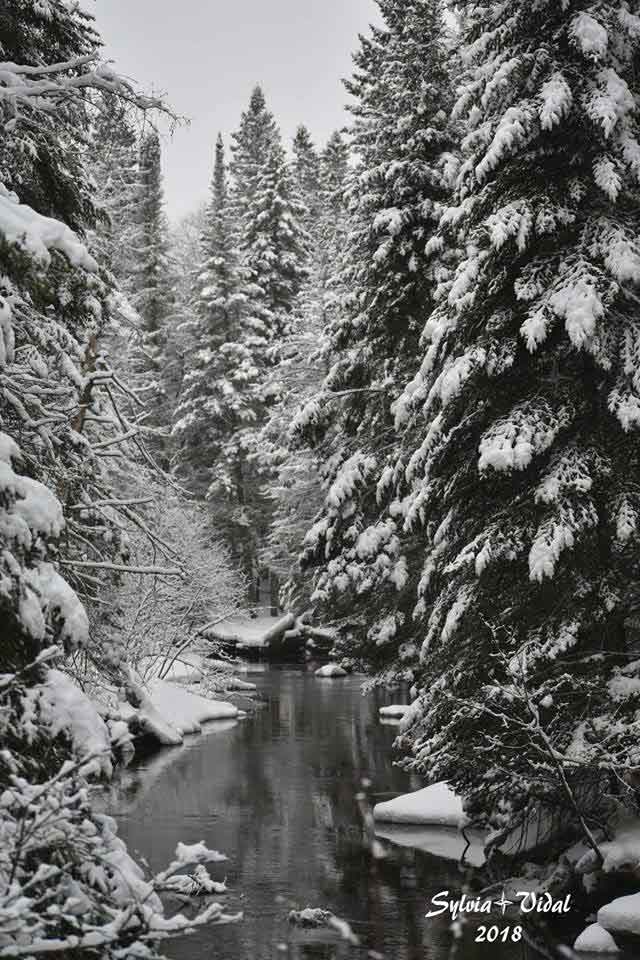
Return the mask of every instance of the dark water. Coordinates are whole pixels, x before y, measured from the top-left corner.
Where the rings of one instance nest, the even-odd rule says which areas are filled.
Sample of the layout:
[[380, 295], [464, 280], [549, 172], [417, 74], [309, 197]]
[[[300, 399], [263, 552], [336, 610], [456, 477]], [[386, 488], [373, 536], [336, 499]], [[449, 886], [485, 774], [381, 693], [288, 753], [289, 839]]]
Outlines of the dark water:
[[[183, 747], [164, 750], [124, 775], [111, 796], [111, 811], [118, 819], [122, 837], [158, 871], [170, 860], [179, 840], [190, 843], [202, 840], [229, 856], [228, 863], [210, 865], [213, 879], [227, 879], [230, 892], [220, 897], [230, 912], [245, 911], [240, 924], [210, 927], [165, 948], [176, 960], [241, 960], [365, 958], [374, 950], [389, 960], [448, 960], [452, 939], [447, 916], [425, 919], [433, 893], [458, 890], [462, 879], [456, 863], [385, 841], [386, 858], [374, 859], [364, 841], [355, 797], [363, 777], [370, 778], [372, 803], [423, 785], [391, 765], [391, 748], [395, 730], [378, 722], [378, 706], [405, 698], [387, 692], [361, 696], [361, 679], [320, 680], [298, 668], [273, 668], [250, 676], [264, 701], [243, 721], [209, 725], [201, 736], [189, 738]], [[348, 921], [363, 943], [362, 949], [350, 947], [327, 932], [296, 933], [287, 922], [288, 910], [308, 906], [327, 908]], [[514, 960], [539, 956], [523, 944], [475, 944], [475, 923], [469, 923], [457, 955], [462, 960]]]

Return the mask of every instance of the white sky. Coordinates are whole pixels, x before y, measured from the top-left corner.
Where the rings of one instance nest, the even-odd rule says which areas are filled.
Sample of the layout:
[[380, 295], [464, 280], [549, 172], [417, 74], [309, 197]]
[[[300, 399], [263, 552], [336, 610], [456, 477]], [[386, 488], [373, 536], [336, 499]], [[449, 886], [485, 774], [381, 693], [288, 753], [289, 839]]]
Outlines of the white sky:
[[206, 197], [211, 170], [214, 139], [219, 129], [225, 137], [235, 128], [256, 82], [260, 82], [286, 139], [292, 136], [298, 123], [304, 122], [319, 143], [345, 122], [344, 104], [348, 98], [340, 80], [352, 72], [351, 52], [357, 48], [357, 32], [367, 32], [369, 22], [379, 20], [374, 0], [83, 0], [83, 7], [94, 14], [105, 45], [105, 56], [114, 60], [120, 71], [137, 81], [145, 90], [164, 91], [176, 113], [190, 117], [191, 124], [164, 139], [165, 191], [169, 216], [173, 221], [196, 208]]

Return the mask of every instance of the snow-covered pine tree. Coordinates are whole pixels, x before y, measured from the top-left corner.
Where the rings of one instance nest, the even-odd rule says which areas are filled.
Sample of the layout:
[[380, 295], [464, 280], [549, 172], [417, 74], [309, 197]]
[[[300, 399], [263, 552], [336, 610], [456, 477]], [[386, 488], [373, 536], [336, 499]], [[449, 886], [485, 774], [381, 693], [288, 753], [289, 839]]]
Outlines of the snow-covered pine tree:
[[304, 125], [300, 125], [297, 129], [292, 144], [293, 155], [292, 174], [298, 191], [307, 209], [304, 224], [307, 231], [313, 234], [320, 210], [321, 194], [321, 161], [308, 128]]
[[120, 291], [126, 296], [134, 293], [136, 257], [134, 252], [141, 247], [138, 172], [138, 141], [133, 109], [113, 95], [95, 96], [89, 166], [95, 183], [95, 190], [101, 217], [92, 240], [92, 249], [99, 262], [113, 273]]
[[257, 186], [257, 182], [273, 144], [280, 141], [280, 134], [273, 114], [268, 110], [263, 90], [260, 85], [256, 85], [252, 92], [247, 109], [243, 111], [238, 129], [232, 135], [230, 171], [232, 175], [234, 185], [233, 196], [235, 221], [239, 224], [247, 214], [248, 206], [252, 202]]
[[287, 320], [293, 311], [298, 293], [308, 274], [307, 262], [309, 238], [302, 225], [306, 210], [292, 182], [283, 148], [278, 141], [271, 146], [257, 180], [255, 191], [241, 225], [240, 255], [247, 281], [255, 290], [252, 306], [255, 317], [255, 345], [262, 338], [268, 345], [286, 332]]
[[178, 404], [174, 416], [173, 434], [179, 447], [175, 456], [176, 468], [198, 495], [209, 498], [214, 508], [216, 525], [225, 535], [236, 558], [240, 560], [247, 575], [252, 575], [255, 555], [255, 535], [247, 509], [247, 454], [242, 440], [243, 432], [259, 420], [262, 408], [260, 371], [247, 340], [247, 295], [238, 269], [233, 210], [230, 201], [223, 141], [219, 135], [216, 145], [210, 200], [206, 213], [201, 249], [202, 262], [198, 271], [195, 312], [188, 329], [189, 345], [186, 371]]
[[320, 309], [319, 321], [323, 339], [327, 338], [330, 327], [331, 312], [336, 309], [344, 294], [339, 266], [343, 261], [343, 253], [348, 231], [348, 205], [347, 190], [349, 167], [349, 146], [339, 131], [333, 131], [320, 157], [320, 201], [313, 253], [313, 282], [317, 304]]
[[[346, 86], [354, 98], [352, 143], [359, 165], [350, 173], [348, 238], [344, 246], [339, 282], [345, 294], [331, 318], [330, 347], [334, 363], [321, 390], [296, 419], [295, 429], [318, 444], [325, 460], [328, 491], [324, 509], [307, 537], [304, 562], [320, 566], [316, 595], [353, 634], [343, 651], [381, 663], [393, 658], [409, 663], [415, 656], [410, 617], [418, 544], [404, 542], [393, 481], [401, 444], [394, 427], [391, 406], [416, 369], [419, 336], [432, 305], [434, 273], [429, 260], [440, 208], [447, 195], [445, 160], [450, 139], [448, 117], [451, 87], [440, 4], [435, 0], [384, 0], [380, 5], [384, 25], [374, 28], [355, 55], [356, 73]], [[338, 163], [342, 162], [339, 141], [331, 144]]]
[[236, 432], [233, 440], [238, 458], [242, 460], [242, 492], [243, 512], [254, 539], [254, 558], [258, 555], [271, 521], [273, 506], [268, 487], [277, 465], [278, 451], [265, 443], [262, 430], [271, 410], [281, 397], [283, 389], [280, 363], [286, 358], [300, 290], [309, 273], [307, 268], [309, 237], [303, 226], [306, 209], [297, 192], [277, 134], [259, 172], [251, 200], [241, 221], [239, 251], [246, 295], [246, 315], [241, 342], [242, 348], [248, 351], [258, 376], [251, 388], [252, 396], [258, 399], [254, 424]]
[[281, 387], [281, 398], [270, 414], [261, 436], [262, 449], [270, 451], [274, 470], [268, 485], [269, 495], [273, 502], [273, 518], [263, 546], [262, 557], [266, 565], [278, 575], [288, 606], [302, 610], [308, 608], [312, 589], [310, 572], [302, 573], [299, 567], [300, 546], [322, 504], [321, 466], [314, 453], [290, 442], [289, 430], [298, 408], [317, 393], [327, 371], [326, 352], [329, 317], [340, 297], [335, 272], [346, 233], [346, 213], [345, 190], [348, 168], [348, 146], [337, 131], [330, 138], [320, 157], [319, 170], [312, 164], [313, 178], [311, 182], [312, 201], [316, 206], [315, 218], [310, 227], [312, 236], [309, 276], [301, 289], [285, 352], [277, 369]]
[[133, 251], [135, 259], [135, 274], [131, 300], [141, 319], [141, 332], [136, 364], [143, 378], [140, 387], [151, 414], [145, 420], [145, 425], [156, 430], [156, 448], [166, 463], [166, 441], [161, 431], [170, 421], [175, 397], [170, 385], [176, 380], [174, 368], [177, 362], [174, 335], [178, 321], [174, 290], [175, 278], [168, 247], [168, 226], [165, 212], [161, 165], [161, 147], [159, 135], [155, 129], [149, 129], [142, 137], [139, 148], [137, 198], [138, 221], [137, 248]]
[[[470, 800], [470, 809], [504, 827], [532, 801], [545, 800], [576, 818], [561, 782], [560, 767], [570, 766], [569, 782], [596, 815], [610, 793], [624, 789], [619, 774], [638, 763], [636, 724], [639, 683], [637, 651], [625, 627], [638, 570], [639, 497], [635, 480], [640, 464], [640, 322], [638, 312], [640, 276], [640, 170], [638, 61], [640, 20], [626, 2], [465, 4], [463, 61], [470, 67], [454, 113], [468, 125], [453, 204], [442, 216], [442, 237], [462, 244], [464, 253], [453, 278], [443, 283], [423, 335], [422, 367], [395, 407], [398, 423], [421, 423], [422, 442], [400, 468], [413, 488], [398, 508], [398, 517], [424, 546], [415, 631], [422, 639], [422, 691], [402, 740], [414, 752], [410, 766], [451, 782]], [[532, 730], [545, 725], [552, 750], [544, 752]]]

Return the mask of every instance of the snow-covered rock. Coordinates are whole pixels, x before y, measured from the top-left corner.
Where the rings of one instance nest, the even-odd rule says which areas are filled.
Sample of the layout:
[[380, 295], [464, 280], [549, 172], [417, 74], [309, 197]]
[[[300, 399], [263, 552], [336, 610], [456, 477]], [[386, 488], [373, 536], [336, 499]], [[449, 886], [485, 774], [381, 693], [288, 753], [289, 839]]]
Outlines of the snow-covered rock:
[[380, 717], [391, 718], [403, 718], [410, 708], [410, 705], [400, 704], [391, 704], [393, 705], [384, 706], [379, 709], [379, 713]]
[[574, 944], [574, 950], [587, 953], [612, 954], [618, 953], [619, 949], [610, 933], [598, 923], [594, 923], [590, 925], [579, 935]]
[[460, 797], [452, 791], [446, 782], [440, 782], [409, 794], [402, 795], [392, 800], [379, 803], [374, 807], [373, 814], [375, 820], [401, 824], [418, 824], [457, 827], [466, 823], [466, 818], [464, 814]]
[[621, 897], [600, 908], [597, 915], [597, 922], [608, 931], [631, 934], [640, 936], [640, 893]]
[[[602, 870], [606, 872], [613, 872], [627, 868], [637, 871], [640, 867], [640, 820], [634, 819], [622, 821], [616, 829], [612, 840], [599, 842], [599, 848], [603, 857]], [[576, 869], [579, 874], [588, 873], [598, 865], [595, 852], [588, 848], [584, 855], [577, 862]]]
[[315, 676], [323, 678], [332, 678], [343, 677], [347, 675], [347, 671], [342, 668], [339, 664], [333, 663], [329, 663], [320, 668], [315, 671]]
[[125, 702], [120, 705], [120, 716], [130, 725], [134, 732], [149, 736], [164, 746], [175, 746], [181, 744], [183, 740], [182, 733], [167, 720], [156, 706], [151, 697], [140, 685], [132, 683], [128, 687], [129, 702]]
[[237, 707], [227, 702], [208, 699], [186, 690], [183, 686], [163, 680], [154, 679], [146, 687], [132, 678], [128, 687], [128, 697], [130, 702], [120, 705], [120, 716], [129, 722], [136, 722], [140, 731], [154, 737], [161, 745], [177, 745], [182, 743], [184, 734], [200, 732], [202, 724], [209, 721], [235, 719], [241, 714]]
[[171, 682], [155, 679], [149, 685], [149, 693], [152, 702], [163, 718], [182, 734], [200, 732], [201, 724], [209, 721], [234, 718], [238, 716], [238, 708], [228, 702], [211, 700], [194, 694]]

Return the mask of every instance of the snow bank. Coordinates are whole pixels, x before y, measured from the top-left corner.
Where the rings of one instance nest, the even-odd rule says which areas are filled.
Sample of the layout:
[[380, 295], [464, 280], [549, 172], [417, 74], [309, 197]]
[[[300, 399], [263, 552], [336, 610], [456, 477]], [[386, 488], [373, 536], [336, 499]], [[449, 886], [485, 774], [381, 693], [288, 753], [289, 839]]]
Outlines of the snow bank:
[[120, 704], [120, 715], [132, 728], [135, 732], [152, 737], [162, 746], [176, 746], [182, 743], [183, 738], [182, 733], [178, 730], [164, 717], [162, 712], [153, 701], [152, 697], [138, 684], [132, 681], [128, 684], [127, 695], [132, 702], [127, 702]]
[[621, 897], [604, 906], [598, 911], [597, 918], [598, 923], [608, 931], [631, 934], [640, 935], [640, 892], [632, 895]]
[[263, 649], [268, 647], [270, 640], [280, 635], [293, 624], [293, 616], [288, 614], [283, 617], [274, 617], [267, 615], [259, 616], [255, 618], [233, 617], [217, 625], [209, 631], [208, 636], [223, 641], [236, 642], [238, 649]]
[[380, 717], [393, 718], [403, 718], [410, 708], [410, 705], [398, 704], [394, 704], [379, 708], [379, 713]]
[[145, 686], [133, 674], [128, 684], [128, 703], [120, 704], [120, 716], [130, 723], [137, 722], [140, 732], [150, 735], [163, 745], [177, 745], [181, 743], [185, 734], [201, 732], [201, 724], [214, 720], [235, 719], [241, 714], [238, 708], [229, 703], [209, 699], [190, 692], [180, 685], [156, 678]]
[[227, 702], [211, 700], [192, 693], [173, 683], [163, 680], [155, 679], [149, 685], [149, 694], [151, 701], [164, 720], [182, 735], [200, 731], [202, 723], [215, 720], [236, 718], [239, 712], [238, 708]]
[[447, 783], [440, 782], [414, 792], [377, 804], [373, 809], [374, 820], [402, 824], [415, 824], [448, 826], [457, 828], [467, 822], [462, 806], [462, 801], [449, 787]]
[[[602, 869], [605, 873], [614, 872], [628, 868], [635, 870], [640, 869], [640, 820], [625, 820], [618, 826], [611, 841], [603, 841], [598, 844], [603, 857]], [[588, 873], [597, 866], [595, 853], [589, 848], [577, 862], [576, 869], [579, 874]]]
[[610, 933], [606, 930], [598, 923], [593, 923], [585, 929], [575, 941], [573, 949], [580, 952], [597, 953], [606, 953], [611, 954], [620, 952]]
[[45, 683], [33, 688], [32, 694], [38, 697], [41, 717], [50, 729], [52, 739], [62, 732], [67, 735], [72, 744], [74, 753], [80, 758], [100, 754], [86, 764], [82, 771], [84, 775], [94, 774], [110, 776], [112, 772], [111, 755], [111, 738], [107, 726], [88, 697], [67, 675], [56, 669], [48, 670]]
[[343, 677], [347, 675], [347, 673], [339, 664], [333, 663], [329, 663], [315, 671], [315, 676], [323, 678], [330, 678]]
[[202, 679], [205, 674], [202, 655], [189, 651], [185, 651], [169, 666], [171, 657], [161, 656], [151, 656], [142, 658], [137, 667], [139, 673], [147, 680], [159, 678], [160, 674], [166, 672], [162, 679], [170, 681], [187, 681], [196, 682]]

